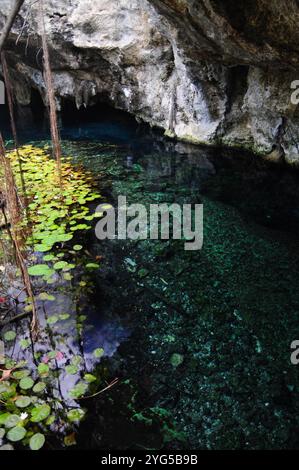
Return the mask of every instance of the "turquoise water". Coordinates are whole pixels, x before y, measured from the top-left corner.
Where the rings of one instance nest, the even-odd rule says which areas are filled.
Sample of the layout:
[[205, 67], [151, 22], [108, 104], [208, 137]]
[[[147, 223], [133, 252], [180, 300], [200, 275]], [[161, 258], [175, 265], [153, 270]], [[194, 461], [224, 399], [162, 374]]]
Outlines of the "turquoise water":
[[[298, 368], [290, 363], [290, 344], [299, 334], [298, 249], [299, 212], [298, 207], [298, 176], [286, 168], [272, 166], [249, 154], [241, 154], [233, 151], [192, 146], [166, 140], [160, 134], [138, 126], [127, 116], [110, 112], [97, 121], [66, 122], [61, 130], [64, 152], [72, 157], [74, 164], [80, 164], [92, 172], [104, 199], [114, 205], [119, 195], [126, 196], [129, 203], [168, 203], [189, 204], [202, 203], [204, 207], [204, 243], [202, 251], [186, 252], [181, 241], [111, 241], [99, 242], [93, 234], [85, 241], [92, 255], [101, 257], [101, 269], [93, 278], [95, 288], [84, 300], [83, 314], [88, 318], [80, 342], [74, 341], [76, 325], [72, 320], [66, 325], [68, 342], [64, 344], [64, 355], [80, 347], [87, 362], [94, 348], [102, 345], [106, 353], [102, 360], [89, 362], [88, 367], [109, 380], [118, 377], [120, 383], [110, 391], [86, 402], [89, 412], [78, 433], [78, 446], [82, 448], [124, 448], [273, 449], [298, 447], [299, 393]], [[29, 126], [20, 132], [21, 139], [39, 144], [48, 137], [43, 128]], [[74, 301], [70, 291], [59, 301], [65, 306]], [[69, 387], [68, 379], [62, 377], [62, 392]]]

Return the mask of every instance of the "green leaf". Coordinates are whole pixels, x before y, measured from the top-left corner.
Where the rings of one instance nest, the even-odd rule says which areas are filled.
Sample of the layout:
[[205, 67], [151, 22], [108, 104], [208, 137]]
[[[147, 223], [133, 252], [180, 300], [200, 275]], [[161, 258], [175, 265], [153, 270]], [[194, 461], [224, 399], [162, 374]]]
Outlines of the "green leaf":
[[49, 366], [47, 364], [41, 363], [40, 365], [39, 363], [38, 370], [39, 374], [42, 376], [48, 375], [49, 371]]
[[0, 383], [0, 389], [1, 399], [5, 401], [9, 400], [11, 398], [15, 397], [16, 393], [16, 386], [15, 384], [11, 385], [8, 383], [6, 384]]
[[37, 252], [43, 253], [47, 252], [51, 250], [52, 246], [51, 246], [44, 244], [38, 244], [34, 246], [34, 250]]
[[81, 409], [80, 408], [72, 410], [67, 413], [67, 417], [70, 422], [79, 422], [85, 416], [85, 412]]
[[88, 383], [92, 383], [96, 381], [97, 379], [94, 375], [90, 374], [85, 374], [84, 376], [84, 380], [88, 382]]
[[14, 450], [13, 446], [9, 444], [6, 444], [0, 447], [0, 451], [12, 451]]
[[48, 277], [54, 274], [55, 272], [54, 270], [50, 269], [48, 265], [44, 264], [38, 264], [40, 265], [36, 265], [29, 268], [28, 271], [31, 276], [46, 276]]
[[87, 384], [83, 382], [79, 382], [69, 393], [70, 397], [75, 398], [79, 398], [85, 394], [88, 388], [88, 386]]
[[34, 384], [34, 381], [29, 377], [26, 377], [22, 378], [19, 384], [21, 389], [25, 390], [28, 390], [32, 388]]
[[5, 421], [4, 424], [6, 428], [12, 428], [16, 426], [20, 423], [20, 416], [19, 416], [15, 414], [9, 414], [9, 415]]
[[38, 299], [44, 301], [55, 301], [55, 296], [51, 295], [50, 295], [47, 293], [44, 292], [39, 294]]
[[15, 367], [16, 363], [15, 361], [9, 358], [8, 358], [5, 363], [5, 368], [7, 369], [11, 369]]
[[50, 351], [47, 355], [50, 360], [52, 360], [56, 358], [57, 352], [58, 351]]
[[10, 413], [4, 412], [6, 413], [1, 413], [0, 416], [0, 426], [4, 425], [6, 421], [11, 415]]
[[27, 305], [24, 309], [24, 311], [28, 313], [33, 311], [33, 305], [31, 304], [29, 305]]
[[18, 408], [25, 408], [29, 406], [31, 402], [31, 401], [30, 397], [24, 396], [18, 398], [15, 403]]
[[56, 270], [61, 270], [65, 268], [68, 264], [67, 262], [63, 261], [58, 261], [60, 262], [55, 263], [53, 267]]
[[95, 358], [99, 359], [100, 358], [104, 355], [104, 350], [101, 348], [97, 348], [93, 353]]
[[38, 382], [33, 388], [33, 392], [36, 393], [40, 393], [45, 390], [46, 386], [47, 385], [43, 382]]
[[45, 423], [47, 426], [51, 426], [55, 421], [55, 417], [54, 415], [50, 415], [46, 421]]
[[74, 365], [68, 365], [68, 367], [67, 365], [65, 369], [67, 373], [67, 374], [72, 375], [76, 375], [78, 372], [78, 368]]
[[13, 331], [9, 331], [4, 334], [4, 339], [7, 341], [14, 341], [16, 337], [16, 333]]
[[61, 314], [60, 313], [59, 318], [61, 321], [65, 321], [69, 319], [70, 318], [70, 314]]
[[81, 251], [83, 248], [83, 246], [81, 245], [74, 245], [73, 248], [74, 251]]
[[72, 234], [63, 234], [65, 235], [60, 235], [59, 238], [59, 242], [66, 242], [72, 240], [73, 236]]
[[88, 263], [87, 265], [86, 263], [86, 268], [89, 269], [99, 269], [100, 266], [98, 264], [94, 263]]
[[55, 256], [50, 254], [43, 257], [43, 259], [44, 261], [49, 262], [54, 260], [55, 258]]
[[37, 433], [32, 436], [29, 442], [30, 449], [34, 451], [38, 451], [39, 450], [44, 446], [45, 442], [45, 437], [43, 434], [39, 433]]
[[23, 378], [28, 376], [29, 374], [30, 376], [30, 371], [25, 369], [26, 370], [14, 371], [12, 375], [15, 379], [20, 380]]
[[7, 435], [7, 439], [13, 442], [17, 442], [22, 440], [25, 437], [26, 433], [26, 429], [22, 427], [18, 426], [13, 428], [8, 431]]
[[74, 264], [67, 263], [67, 265], [63, 268], [63, 272], [67, 272], [76, 268], [76, 265]]
[[19, 342], [20, 347], [24, 350], [28, 348], [30, 345], [30, 341], [26, 339], [21, 339]]
[[82, 359], [83, 360], [81, 356], [77, 355], [76, 355], [72, 357], [71, 361], [72, 365], [77, 366], [78, 366], [82, 363]]
[[71, 227], [71, 231], [76, 231], [89, 229], [89, 226], [85, 224], [78, 224], [78, 225]]
[[50, 316], [47, 320], [47, 322], [49, 325], [53, 325], [56, 324], [59, 320], [59, 318], [57, 316], [53, 315], [54, 316]]
[[38, 423], [36, 422], [40, 422], [46, 419], [50, 415], [51, 411], [51, 410], [50, 406], [46, 404], [41, 404], [43, 405], [38, 405], [31, 410], [31, 422]]
[[15, 367], [16, 369], [20, 369], [24, 368], [27, 364], [27, 361], [26, 360], [22, 360], [17, 363], [15, 363]]

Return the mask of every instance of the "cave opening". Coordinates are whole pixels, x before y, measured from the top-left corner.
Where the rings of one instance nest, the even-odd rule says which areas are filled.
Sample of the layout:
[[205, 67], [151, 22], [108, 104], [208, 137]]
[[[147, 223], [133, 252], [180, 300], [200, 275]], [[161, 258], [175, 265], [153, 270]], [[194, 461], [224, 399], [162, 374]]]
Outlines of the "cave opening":
[[78, 108], [73, 100], [63, 98], [61, 102], [61, 115], [62, 123], [67, 125], [70, 124], [76, 124], [92, 122], [97, 122], [114, 121], [126, 124], [136, 128], [138, 125], [134, 116], [127, 112], [117, 109], [106, 102], [100, 101], [90, 106], [82, 106]]
[[72, 136], [80, 139], [89, 138], [102, 139], [108, 141], [121, 142], [126, 144], [130, 142], [143, 140], [154, 136], [158, 137], [162, 133], [157, 129], [153, 129], [147, 124], [143, 122], [139, 122], [133, 115], [125, 111], [116, 108], [106, 101], [99, 100], [94, 104], [86, 107], [82, 106], [78, 109], [74, 100], [62, 98], [61, 102], [60, 121], [62, 131], [62, 135]]
[[231, 111], [233, 104], [243, 99], [247, 91], [248, 84], [247, 84], [249, 69], [248, 65], [238, 65], [228, 69], [227, 84], [227, 90], [226, 88], [227, 96], [227, 114]]
[[45, 116], [45, 108], [44, 103], [40, 94], [38, 90], [34, 88], [31, 88], [31, 105], [30, 105], [32, 113], [33, 120], [35, 123], [44, 121]]

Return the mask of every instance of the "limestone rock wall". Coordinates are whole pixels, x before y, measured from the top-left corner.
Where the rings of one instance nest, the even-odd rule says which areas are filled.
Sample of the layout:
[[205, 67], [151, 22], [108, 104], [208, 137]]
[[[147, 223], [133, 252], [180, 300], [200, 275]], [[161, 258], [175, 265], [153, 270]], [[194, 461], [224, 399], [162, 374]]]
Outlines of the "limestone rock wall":
[[[88, 106], [98, 101], [105, 101], [120, 109], [128, 111], [139, 119], [164, 129], [168, 135], [193, 142], [212, 144], [223, 144], [248, 148], [274, 159], [284, 158], [291, 163], [299, 163], [299, 107], [291, 103], [291, 83], [299, 78], [299, 1], [293, 0], [197, 0], [45, 0], [46, 26], [51, 44], [51, 56], [58, 107], [62, 98], [74, 100], [77, 106]], [[13, 81], [18, 102], [22, 105], [30, 105], [32, 87], [37, 89], [45, 101], [44, 83], [41, 71], [41, 26], [37, 3], [27, 0], [7, 43], [9, 61], [13, 71]], [[13, 0], [0, 0], [0, 28], [4, 21]]]

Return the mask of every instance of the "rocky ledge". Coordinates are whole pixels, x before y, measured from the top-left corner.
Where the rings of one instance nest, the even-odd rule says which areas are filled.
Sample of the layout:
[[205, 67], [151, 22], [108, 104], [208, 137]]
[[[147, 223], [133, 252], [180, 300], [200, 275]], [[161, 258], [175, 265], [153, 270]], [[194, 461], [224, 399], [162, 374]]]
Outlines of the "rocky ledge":
[[[63, 99], [74, 100], [78, 108], [103, 101], [132, 114], [139, 119], [164, 129], [167, 135], [195, 143], [220, 144], [250, 149], [274, 160], [284, 160], [292, 164], [299, 164], [299, 107], [291, 102], [292, 82], [299, 79], [299, 0], [198, 0], [46, 0], [45, 5], [47, 34], [51, 40], [51, 56], [58, 107], [62, 107]], [[19, 106], [30, 106], [32, 89], [38, 90], [45, 102], [45, 89], [41, 69], [41, 27], [37, 3], [26, 1], [7, 43], [7, 56], [13, 71], [13, 82]], [[0, 0], [0, 27], [1, 29], [13, 0]]]

